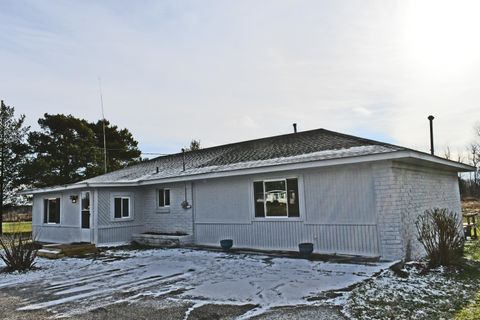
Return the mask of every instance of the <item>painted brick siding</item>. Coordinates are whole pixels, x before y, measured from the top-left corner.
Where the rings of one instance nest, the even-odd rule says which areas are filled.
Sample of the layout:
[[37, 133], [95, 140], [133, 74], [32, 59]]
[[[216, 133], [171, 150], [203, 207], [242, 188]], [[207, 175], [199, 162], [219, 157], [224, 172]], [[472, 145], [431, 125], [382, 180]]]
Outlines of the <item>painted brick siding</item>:
[[[102, 245], [122, 243], [127, 243], [131, 241], [132, 234], [136, 233], [143, 232], [145, 226], [144, 211], [144, 195], [141, 188], [102, 188], [98, 189], [98, 231], [96, 243]], [[131, 203], [130, 213], [132, 218], [130, 219], [118, 220], [113, 219], [112, 196], [129, 196]]]
[[[144, 201], [145, 223], [145, 231], [163, 232], [167, 233], [182, 232], [192, 235], [193, 233], [192, 209], [183, 209], [181, 205], [185, 198], [185, 185], [182, 183], [177, 184], [159, 185], [144, 188]], [[158, 208], [158, 188], [166, 188], [170, 189], [170, 208]], [[187, 183], [187, 200], [193, 207], [192, 194], [192, 188], [190, 183]]]
[[377, 219], [380, 247], [382, 258], [389, 260], [418, 258], [424, 255], [424, 251], [417, 239], [415, 224], [417, 217], [426, 210], [434, 207], [447, 208], [460, 214], [460, 199], [457, 174], [453, 172], [446, 172], [397, 163], [376, 165], [375, 171], [375, 188]]

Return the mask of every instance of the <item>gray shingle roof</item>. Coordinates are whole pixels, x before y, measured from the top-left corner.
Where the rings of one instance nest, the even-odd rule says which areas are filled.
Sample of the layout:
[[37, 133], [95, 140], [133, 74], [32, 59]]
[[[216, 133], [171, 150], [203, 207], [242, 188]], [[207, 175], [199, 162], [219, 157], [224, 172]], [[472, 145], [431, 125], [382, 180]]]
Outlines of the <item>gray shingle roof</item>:
[[216, 172], [303, 162], [374, 154], [406, 150], [402, 147], [321, 129], [276, 136], [207, 148], [185, 153], [185, 171], [183, 171], [183, 154], [179, 153], [155, 158], [148, 161], [83, 181], [88, 183], [133, 182], [175, 177], [205, 173]]

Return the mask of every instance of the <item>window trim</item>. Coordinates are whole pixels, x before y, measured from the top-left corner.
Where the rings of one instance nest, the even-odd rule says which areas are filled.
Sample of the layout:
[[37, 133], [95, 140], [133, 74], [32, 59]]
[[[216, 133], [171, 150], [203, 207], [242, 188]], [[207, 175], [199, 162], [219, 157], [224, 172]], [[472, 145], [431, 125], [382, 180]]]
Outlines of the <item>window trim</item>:
[[[118, 219], [116, 220], [122, 219], [126, 219], [130, 218], [131, 207], [130, 202], [130, 197], [128, 196], [115, 196], [114, 199], [114, 219]], [[121, 208], [120, 209], [120, 217], [116, 217], [115, 214], [116, 212], [115, 207], [116, 203], [116, 199], [120, 199]], [[124, 200], [128, 200], [128, 215], [126, 216], [124, 216]]]
[[[60, 225], [61, 223], [62, 203], [63, 203], [61, 195], [50, 195], [52, 196], [44, 197], [42, 199], [43, 206], [42, 215], [42, 224], [45, 225], [49, 225], [53, 226], [56, 225]], [[45, 222], [45, 208], [46, 210], [45, 204], [45, 200], [47, 200], [47, 204], [49, 200], [56, 200], [58, 199], [59, 201], [59, 211], [58, 222], [49, 222], [50, 214], [49, 206], [47, 206], [47, 222]]]
[[[249, 184], [250, 213], [252, 221], [305, 221], [305, 197], [304, 180], [302, 174], [295, 175], [287, 174], [288, 175], [261, 176], [250, 179]], [[298, 197], [299, 215], [298, 217], [280, 216], [267, 216], [265, 211], [265, 217], [255, 217], [255, 212], [254, 182], [262, 182], [277, 181], [284, 180], [285, 182], [289, 179], [297, 179], [298, 189]], [[266, 204], [264, 202], [264, 207]]]
[[[111, 193], [110, 198], [110, 220], [113, 222], [129, 221], [134, 220], [134, 197], [132, 193]], [[121, 201], [122, 205], [122, 217], [117, 218], [116, 216], [115, 218], [115, 199], [116, 199], [118, 198], [122, 199]], [[127, 199], [129, 203], [128, 208], [129, 215], [123, 218], [123, 199]]]
[[[158, 209], [165, 210], [169, 209], [171, 205], [171, 188], [160, 188], [156, 189], [157, 207]], [[169, 194], [168, 199], [169, 200], [168, 205], [163, 204], [165, 205], [162, 206], [160, 203], [160, 192], [163, 191], [163, 195], [164, 201], [165, 204], [165, 191], [168, 191]]]

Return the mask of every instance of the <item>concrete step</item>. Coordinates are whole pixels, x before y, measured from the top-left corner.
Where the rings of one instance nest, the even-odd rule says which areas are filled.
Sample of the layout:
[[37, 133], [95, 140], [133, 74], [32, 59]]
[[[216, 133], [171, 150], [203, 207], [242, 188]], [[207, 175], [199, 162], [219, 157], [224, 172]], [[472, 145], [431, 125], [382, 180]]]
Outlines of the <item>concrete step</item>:
[[69, 245], [66, 245], [62, 247], [61, 248], [64, 255], [69, 256], [83, 255], [87, 254], [96, 253], [97, 249], [95, 245], [93, 244], [73, 244]]
[[37, 251], [37, 255], [40, 256], [50, 258], [60, 258], [66, 256], [78, 256], [95, 253], [97, 252], [97, 248], [94, 244], [86, 243], [74, 243], [70, 244], [49, 244], [43, 245], [41, 249]]
[[44, 248], [37, 250], [37, 256], [43, 257], [51, 259], [56, 259], [64, 257], [62, 250], [58, 249], [42, 249]]

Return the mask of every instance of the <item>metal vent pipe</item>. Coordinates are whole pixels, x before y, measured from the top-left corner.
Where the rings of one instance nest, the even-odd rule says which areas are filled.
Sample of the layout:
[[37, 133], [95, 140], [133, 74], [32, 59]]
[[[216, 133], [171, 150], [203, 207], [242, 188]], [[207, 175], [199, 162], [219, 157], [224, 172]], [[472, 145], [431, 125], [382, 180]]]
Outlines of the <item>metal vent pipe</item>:
[[434, 116], [430, 115], [429, 114], [428, 118], [430, 126], [430, 149], [431, 155], [434, 155], [434, 145], [433, 128], [433, 124]]

